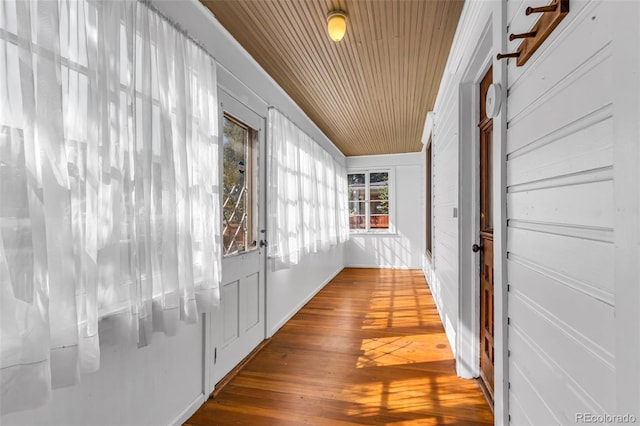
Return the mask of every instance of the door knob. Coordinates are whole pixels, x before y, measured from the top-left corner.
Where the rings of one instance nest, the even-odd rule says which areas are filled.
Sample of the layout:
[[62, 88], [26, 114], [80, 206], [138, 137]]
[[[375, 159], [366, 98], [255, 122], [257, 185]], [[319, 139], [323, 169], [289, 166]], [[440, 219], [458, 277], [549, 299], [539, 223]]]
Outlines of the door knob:
[[472, 250], [474, 253], [478, 252], [482, 247], [483, 249], [483, 245], [473, 244], [472, 249]]

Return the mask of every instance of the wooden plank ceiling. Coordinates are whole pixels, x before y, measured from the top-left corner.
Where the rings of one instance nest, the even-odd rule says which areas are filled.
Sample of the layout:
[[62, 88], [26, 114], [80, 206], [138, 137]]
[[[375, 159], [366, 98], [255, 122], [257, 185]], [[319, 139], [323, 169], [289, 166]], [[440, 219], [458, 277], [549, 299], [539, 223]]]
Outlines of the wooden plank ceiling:
[[[213, 13], [218, 20], [291, 97], [346, 156], [399, 153], [420, 151], [422, 146], [420, 141], [427, 112], [433, 108], [442, 75], [464, 0], [201, 0]], [[326, 15], [335, 8], [347, 12], [347, 33], [342, 41], [335, 43], [326, 36]]]

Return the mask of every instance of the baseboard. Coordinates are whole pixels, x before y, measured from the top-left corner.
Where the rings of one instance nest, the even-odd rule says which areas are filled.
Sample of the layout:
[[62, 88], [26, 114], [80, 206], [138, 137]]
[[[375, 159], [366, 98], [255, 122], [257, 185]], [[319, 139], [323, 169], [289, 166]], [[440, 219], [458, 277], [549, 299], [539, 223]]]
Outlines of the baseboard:
[[346, 267], [341, 266], [318, 286], [314, 291], [310, 293], [308, 297], [303, 300], [277, 323], [271, 329], [269, 332], [269, 337], [272, 336], [288, 321], [303, 307], [321, 290], [342, 271]]
[[420, 270], [423, 269], [419, 266], [408, 266], [386, 265], [382, 265], [374, 264], [376, 265], [355, 264], [349, 264], [344, 266], [347, 268], [360, 268], [383, 269], [391, 269], [414, 270]]
[[170, 423], [171, 425], [180, 426], [184, 424], [204, 403], [207, 399], [203, 392], [179, 415]]

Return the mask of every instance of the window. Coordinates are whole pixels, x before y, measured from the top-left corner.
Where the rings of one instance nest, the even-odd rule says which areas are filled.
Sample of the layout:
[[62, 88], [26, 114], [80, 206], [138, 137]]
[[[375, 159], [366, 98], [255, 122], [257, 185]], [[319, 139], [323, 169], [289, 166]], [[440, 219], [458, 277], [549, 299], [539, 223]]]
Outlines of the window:
[[426, 191], [425, 195], [426, 207], [426, 219], [425, 223], [426, 233], [425, 237], [426, 239], [426, 250], [428, 255], [432, 256], [432, 212], [433, 214], [432, 205], [432, 151], [431, 140], [430, 138], [426, 151], [426, 180], [425, 185]]
[[348, 239], [347, 198], [347, 174], [343, 165], [294, 123], [272, 106], [269, 110], [267, 141], [268, 181], [267, 202], [269, 242], [268, 255], [270, 259], [274, 259], [279, 268], [286, 268], [299, 263], [300, 259], [307, 254], [326, 250], [333, 245], [344, 242]]
[[366, 171], [350, 173], [348, 175], [349, 213], [349, 224], [351, 232], [387, 232], [391, 231], [390, 219], [391, 204], [390, 193], [390, 171]]
[[255, 216], [256, 208], [256, 199], [255, 192], [257, 188], [255, 184], [256, 156], [255, 144], [257, 131], [225, 114], [223, 122], [223, 233], [224, 256], [255, 249], [256, 248], [257, 220]]
[[2, 1], [0, 16], [0, 249], [0, 291], [2, 299], [2, 332], [0, 336], [0, 397], [3, 413], [38, 407], [50, 399], [53, 388], [76, 384], [79, 374], [100, 369], [99, 319], [118, 313], [123, 330], [140, 347], [148, 345], [157, 328], [175, 335], [180, 319], [193, 324], [218, 303], [221, 266], [218, 190], [218, 118], [216, 64], [211, 57], [144, 2], [98, 2], [87, 0], [62, 0], [41, 2]]

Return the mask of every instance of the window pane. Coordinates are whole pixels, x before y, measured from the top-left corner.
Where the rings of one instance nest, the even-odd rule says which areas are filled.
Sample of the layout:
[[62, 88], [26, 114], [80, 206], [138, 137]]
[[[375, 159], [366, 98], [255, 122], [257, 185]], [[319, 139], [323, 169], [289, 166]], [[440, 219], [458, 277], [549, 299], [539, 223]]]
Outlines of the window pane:
[[365, 201], [366, 199], [365, 174], [348, 174], [349, 190], [349, 201]]
[[370, 201], [370, 229], [389, 229], [389, 220], [388, 201]]
[[377, 173], [371, 173], [370, 176], [370, 183], [372, 187], [376, 185], [386, 185], [388, 181], [388, 172], [379, 172]]
[[357, 230], [361, 229], [362, 230], [366, 229], [366, 216], [362, 215], [357, 215], [355, 216], [350, 216], [350, 222], [349, 220], [351, 230]]
[[432, 170], [432, 166], [431, 143], [429, 143], [426, 152], [426, 162], [425, 160], [426, 168], [426, 180], [425, 185], [426, 191], [425, 195], [426, 205], [426, 220], [425, 224], [426, 236], [425, 234], [426, 242], [426, 249], [430, 256], [432, 253], [432, 198], [431, 192]]
[[251, 129], [224, 116], [223, 143], [223, 242], [225, 256], [253, 248], [255, 238], [252, 214], [254, 197], [252, 180], [253, 164]]
[[389, 229], [389, 197], [388, 172], [378, 172], [370, 174], [369, 183], [370, 181], [370, 214], [369, 225], [371, 230], [382, 229]]
[[349, 201], [350, 222], [350, 229], [366, 229], [366, 202], [355, 202]]
[[349, 206], [350, 214], [353, 215], [364, 215], [366, 214], [365, 209], [365, 202], [349, 202]]
[[370, 178], [370, 200], [373, 201], [375, 200], [386, 201], [388, 202], [389, 196], [388, 177], [388, 173], [371, 173]]
[[362, 185], [364, 188], [365, 180], [365, 175], [366, 174], [363, 173], [359, 174], [348, 174], [348, 182], [349, 186], [354, 185]]
[[350, 215], [349, 224], [351, 230], [362, 230], [366, 229], [366, 175], [363, 173], [358, 173], [356, 174], [348, 174], [348, 181], [349, 217]]
[[388, 172], [380, 172], [378, 173], [370, 173], [370, 180], [370, 229], [389, 229], [389, 197]]
[[356, 188], [353, 187], [349, 188], [349, 201], [365, 201], [366, 199], [366, 194], [365, 189], [364, 187], [360, 188]]
[[487, 145], [486, 149], [487, 161], [487, 182], [488, 180], [487, 189], [487, 203], [486, 207], [487, 217], [487, 224], [488, 228], [493, 229], [493, 207], [492, 203], [493, 197], [492, 190], [493, 192], [493, 175], [492, 152], [492, 142], [493, 136], [491, 128], [487, 133]]
[[388, 206], [388, 202], [386, 201], [371, 201], [370, 204], [370, 211], [371, 215], [388, 215], [389, 213]]
[[374, 230], [377, 229], [389, 229], [389, 216], [387, 215], [376, 215], [372, 214], [370, 218], [370, 229]]
[[383, 186], [377, 187], [371, 186], [370, 189], [370, 201], [384, 200], [388, 200], [388, 186]]

